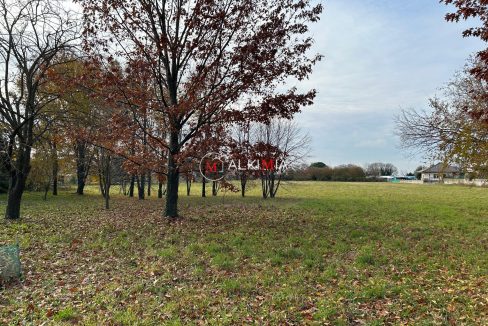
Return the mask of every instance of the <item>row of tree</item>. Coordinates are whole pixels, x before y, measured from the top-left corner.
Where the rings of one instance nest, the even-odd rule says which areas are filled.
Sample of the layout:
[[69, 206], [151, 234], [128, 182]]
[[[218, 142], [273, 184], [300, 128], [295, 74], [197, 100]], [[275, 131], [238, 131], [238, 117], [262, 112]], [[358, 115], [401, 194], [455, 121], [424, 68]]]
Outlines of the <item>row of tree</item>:
[[[287, 169], [303, 162], [308, 152], [309, 137], [292, 121], [278, 119], [265, 124], [248, 124], [233, 128], [220, 134], [224, 139], [213, 144], [211, 148], [202, 148], [197, 157], [187, 157], [180, 169], [180, 180], [185, 182], [187, 195], [190, 195], [191, 187], [194, 181], [202, 182], [202, 197], [206, 197], [207, 182], [211, 187], [213, 196], [217, 195], [219, 190], [239, 192], [245, 197], [248, 181], [256, 179], [261, 181], [263, 198], [275, 197]], [[100, 192], [106, 200], [106, 208], [109, 208], [110, 189], [112, 185], [118, 185], [123, 194], [133, 198], [136, 192], [139, 199], [145, 199], [146, 194], [151, 197], [151, 186], [156, 181], [158, 185], [158, 197], [161, 198], [166, 192], [165, 176], [151, 170], [145, 170], [144, 174], [136, 171], [132, 173], [124, 166], [133, 163], [104, 149], [85, 142], [82, 151], [78, 142], [66, 138], [68, 142], [59, 142], [48, 149], [36, 151], [33, 155], [27, 185], [28, 189], [45, 192], [45, 197], [51, 188], [53, 195], [57, 195], [58, 179], [67, 175], [77, 184], [77, 193], [82, 195], [88, 179], [99, 184]], [[208, 153], [216, 153], [222, 158], [244, 167], [252, 161], [271, 165], [269, 157], [273, 157], [273, 166], [264, 166], [260, 169], [231, 169], [213, 182], [211, 173], [205, 171], [205, 163], [200, 158]], [[239, 180], [240, 187], [235, 187], [231, 180]], [[275, 158], [284, 164], [278, 165]], [[42, 141], [37, 148], [45, 145]], [[81, 172], [73, 176], [74, 171]]]
[[[129, 177], [130, 188], [137, 186], [141, 198], [148, 176], [156, 176], [160, 184], [165, 183], [165, 217], [178, 217], [178, 191], [180, 178], [194, 161], [209, 151], [222, 151], [221, 155], [244, 153], [251, 148], [260, 152], [254, 156], [280, 155], [291, 159], [295, 154], [265, 141], [272, 137], [273, 121], [289, 120], [304, 107], [312, 104], [316, 90], [302, 92], [287, 86], [290, 80], [302, 80], [308, 77], [321, 56], [308, 54], [314, 40], [308, 35], [309, 25], [318, 20], [323, 7], [307, 0], [223, 1], [195, 0], [161, 1], [76, 0], [83, 13], [67, 10], [59, 0], [0, 0], [2, 12], [0, 19], [0, 150], [4, 170], [9, 176], [8, 198], [5, 218], [19, 219], [21, 200], [31, 168], [31, 157], [49, 156], [56, 163], [61, 153], [74, 157], [78, 186], [77, 192], [81, 195], [94, 160], [102, 191], [108, 203], [114, 165], [120, 166]], [[265, 136], [253, 143], [243, 142], [232, 132], [233, 128], [248, 129], [250, 124], [262, 129]], [[273, 197], [277, 188], [274, 172], [267, 171], [263, 178], [263, 196]], [[57, 166], [39, 167], [48, 171], [55, 189]], [[286, 138], [292, 129], [286, 127], [280, 135]]]
[[353, 164], [341, 165], [334, 167], [330, 167], [322, 162], [316, 162], [309, 165], [303, 165], [290, 169], [286, 174], [286, 178], [289, 180], [302, 180], [325, 181], [371, 181], [380, 180], [376, 177], [385, 176], [392, 176], [397, 174], [398, 170], [392, 163], [373, 163], [369, 164], [364, 168]]

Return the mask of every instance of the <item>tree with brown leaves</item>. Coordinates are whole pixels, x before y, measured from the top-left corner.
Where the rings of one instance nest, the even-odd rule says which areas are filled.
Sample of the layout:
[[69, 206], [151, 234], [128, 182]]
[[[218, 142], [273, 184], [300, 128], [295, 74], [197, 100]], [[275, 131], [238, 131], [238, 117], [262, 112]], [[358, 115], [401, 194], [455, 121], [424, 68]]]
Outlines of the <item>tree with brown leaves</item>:
[[[445, 19], [450, 22], [458, 22], [461, 20], [467, 20], [471, 18], [478, 18], [481, 22], [480, 26], [468, 28], [463, 32], [463, 37], [476, 37], [480, 39], [484, 42], [488, 42], [488, 0], [440, 0], [440, 2], [449, 5], [453, 5], [457, 8], [455, 12], [449, 13], [445, 16]], [[485, 83], [488, 83], [488, 48], [477, 52], [477, 63], [471, 67], [470, 72], [474, 77]], [[488, 126], [488, 110], [486, 106], [481, 106], [483, 107], [472, 108], [468, 113], [475, 119]], [[480, 101], [488, 102], [488, 97], [484, 94], [473, 94], [473, 96], [478, 96]]]
[[85, 25], [85, 46], [99, 62], [109, 62], [115, 58], [122, 58], [126, 66], [145, 74], [149, 86], [143, 91], [122, 87], [119, 94], [105, 94], [111, 98], [115, 96], [133, 110], [151, 111], [155, 119], [163, 123], [165, 137], [149, 132], [147, 137], [167, 149], [167, 162], [164, 173], [167, 178], [165, 217], [177, 217], [178, 188], [180, 167], [185, 158], [181, 155], [192, 138], [198, 136], [204, 126], [225, 121], [251, 120], [265, 122], [275, 117], [290, 118], [304, 106], [312, 104], [316, 92], [312, 90], [304, 93], [286, 87], [286, 81], [292, 79], [303, 80], [309, 76], [314, 65], [322, 56], [307, 56], [314, 40], [307, 35], [309, 24], [318, 21], [322, 8], [320, 4], [312, 5], [310, 0], [160, 0], [156, 1], [140, 0], [77, 0], [83, 6]]

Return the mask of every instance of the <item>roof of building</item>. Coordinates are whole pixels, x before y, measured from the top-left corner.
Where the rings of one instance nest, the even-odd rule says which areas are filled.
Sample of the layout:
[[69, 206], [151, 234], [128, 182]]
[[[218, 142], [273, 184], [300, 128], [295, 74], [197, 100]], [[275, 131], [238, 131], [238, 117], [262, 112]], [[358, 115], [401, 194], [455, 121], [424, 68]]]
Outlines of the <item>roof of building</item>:
[[457, 173], [461, 172], [460, 168], [456, 166], [446, 165], [443, 164], [443, 163], [439, 163], [421, 171], [423, 173]]

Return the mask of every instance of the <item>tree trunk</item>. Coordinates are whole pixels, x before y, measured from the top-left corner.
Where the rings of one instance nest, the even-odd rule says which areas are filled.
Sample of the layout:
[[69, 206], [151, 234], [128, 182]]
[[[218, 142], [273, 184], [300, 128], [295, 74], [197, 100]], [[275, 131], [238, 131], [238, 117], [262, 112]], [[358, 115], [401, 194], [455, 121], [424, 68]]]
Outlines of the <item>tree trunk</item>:
[[212, 196], [217, 196], [218, 192], [218, 183], [217, 181], [213, 181], [212, 184]]
[[82, 195], [84, 194], [85, 180], [82, 179], [84, 178], [80, 178], [80, 174], [78, 173], [79, 171], [77, 173], [77, 193], [78, 195]]
[[76, 155], [77, 177], [77, 195], [84, 195], [84, 189], [90, 168], [91, 158], [87, 160], [86, 146], [87, 146], [86, 142], [78, 140], [76, 143]]
[[158, 187], [158, 198], [160, 198], [160, 200], [163, 196], [163, 183], [160, 181], [159, 180]]
[[46, 201], [47, 199], [47, 195], [49, 191], [50, 185], [50, 181], [46, 183], [44, 187], [44, 193], [43, 200]]
[[110, 194], [111, 180], [110, 157], [109, 157], [105, 167], [105, 173], [104, 178], [105, 176], [104, 185], [104, 191], [105, 205], [105, 209], [109, 209]]
[[269, 195], [269, 190], [268, 175], [265, 173], [264, 172], [261, 176], [262, 188], [262, 195], [264, 199], [267, 199]]
[[100, 168], [98, 175], [99, 179], [99, 186], [100, 192], [105, 199], [105, 194], [104, 179], [103, 181], [104, 176]]
[[187, 174], [186, 181], [186, 188], [187, 196], [190, 196], [192, 182], [191, 180], [191, 176], [188, 176]]
[[53, 164], [52, 169], [53, 186], [52, 193], [55, 196], [59, 195], [58, 194], [58, 178], [59, 166], [57, 150], [56, 143], [53, 142], [51, 145], [52, 157]]
[[[57, 167], [53, 167], [53, 188], [52, 193], [55, 197], [56, 196], [58, 195], [58, 177], [57, 173], [58, 169]], [[57, 163], [55, 163], [53, 164], [57, 166]]]
[[98, 156], [98, 165], [99, 179], [100, 189], [103, 197], [105, 201], [105, 209], [109, 209], [110, 192], [111, 182], [112, 182], [111, 177], [111, 161], [112, 159], [105, 149], [100, 149]]
[[242, 174], [241, 177], [241, 196], [244, 197], [245, 197], [246, 188], [247, 180], [247, 176], [244, 174]]
[[5, 216], [6, 219], [20, 219], [20, 208], [22, 196], [25, 189], [26, 180], [30, 169], [30, 157], [31, 147], [26, 145], [24, 149], [19, 149], [19, 155], [16, 161], [14, 166], [11, 166], [9, 176], [9, 185], [7, 203], [6, 211]]
[[109, 207], [109, 201], [110, 197], [109, 193], [109, 189], [108, 187], [106, 194], [104, 198], [105, 198], [105, 209], [107, 209], [108, 211]]
[[166, 194], [166, 199], [165, 216], [169, 218], [174, 218], [178, 217], [178, 211], [177, 207], [178, 199], [179, 177], [179, 172], [176, 164], [172, 164], [168, 172], [168, 176]]
[[59, 167], [57, 155], [53, 163], [53, 196], [57, 196], [58, 194], [58, 175]]
[[14, 220], [20, 218], [20, 208], [21, 200], [25, 186], [25, 179], [22, 175], [15, 176], [15, 180], [12, 180], [12, 176], [10, 183], [13, 183], [13, 186], [9, 187], [7, 203], [5, 218]]
[[206, 196], [206, 179], [203, 175], [202, 180], [202, 197], [205, 198]]
[[134, 174], [133, 176], [132, 174], [131, 177], [129, 189], [129, 197], [134, 197], [135, 178]]
[[178, 199], [179, 177], [179, 169], [175, 158], [179, 151], [178, 148], [178, 143], [179, 133], [173, 130], [170, 135], [170, 152], [168, 156], [167, 175], [166, 199], [165, 216], [168, 218], [174, 218], [178, 217]]
[[77, 192], [75, 192], [79, 195], [83, 195], [84, 193], [85, 182], [82, 179], [78, 178], [77, 187]]
[[147, 192], [147, 196], [149, 197], [151, 196], [151, 192], [152, 178], [151, 179], [152, 175], [151, 172], [148, 172], [148, 181]]
[[144, 200], [145, 198], [145, 177], [146, 177], [145, 173], [143, 173], [137, 176], [138, 195], [138, 199], [140, 200]]
[[124, 176], [122, 180], [121, 181], [121, 186], [119, 191], [119, 195], [121, 191], [124, 196], [128, 195], [127, 194], [127, 184], [125, 176]]
[[269, 183], [270, 181], [269, 190], [269, 194], [270, 198], [274, 198], [275, 196], [275, 177], [274, 173], [271, 173]]
[[281, 182], [281, 175], [277, 177], [279, 178], [276, 181], [276, 177], [277, 176], [273, 175], [273, 187], [271, 193], [271, 198], [275, 198]]

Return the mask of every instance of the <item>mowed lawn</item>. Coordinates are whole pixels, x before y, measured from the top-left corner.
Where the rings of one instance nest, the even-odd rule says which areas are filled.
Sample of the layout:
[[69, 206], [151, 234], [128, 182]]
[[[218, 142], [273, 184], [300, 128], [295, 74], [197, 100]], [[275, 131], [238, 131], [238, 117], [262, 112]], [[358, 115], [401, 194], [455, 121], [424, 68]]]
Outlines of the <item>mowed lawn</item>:
[[[19, 240], [25, 281], [0, 289], [0, 324], [56, 324], [117, 325], [210, 324], [216, 325], [259, 324], [403, 325], [488, 325], [488, 189], [455, 186], [372, 183], [322, 183], [304, 182], [286, 184], [274, 200], [261, 200], [257, 186], [244, 199], [233, 193], [201, 199], [199, 185], [195, 185], [191, 197], [181, 196], [180, 206], [183, 219], [176, 223], [167, 223], [162, 216], [163, 200], [153, 198], [143, 201], [114, 194], [111, 211], [102, 210], [103, 202], [97, 192], [81, 197], [67, 192], [43, 202], [41, 194], [30, 193], [25, 196], [22, 222], [0, 224], [0, 244]], [[5, 199], [3, 195], [0, 209], [4, 209]]]

